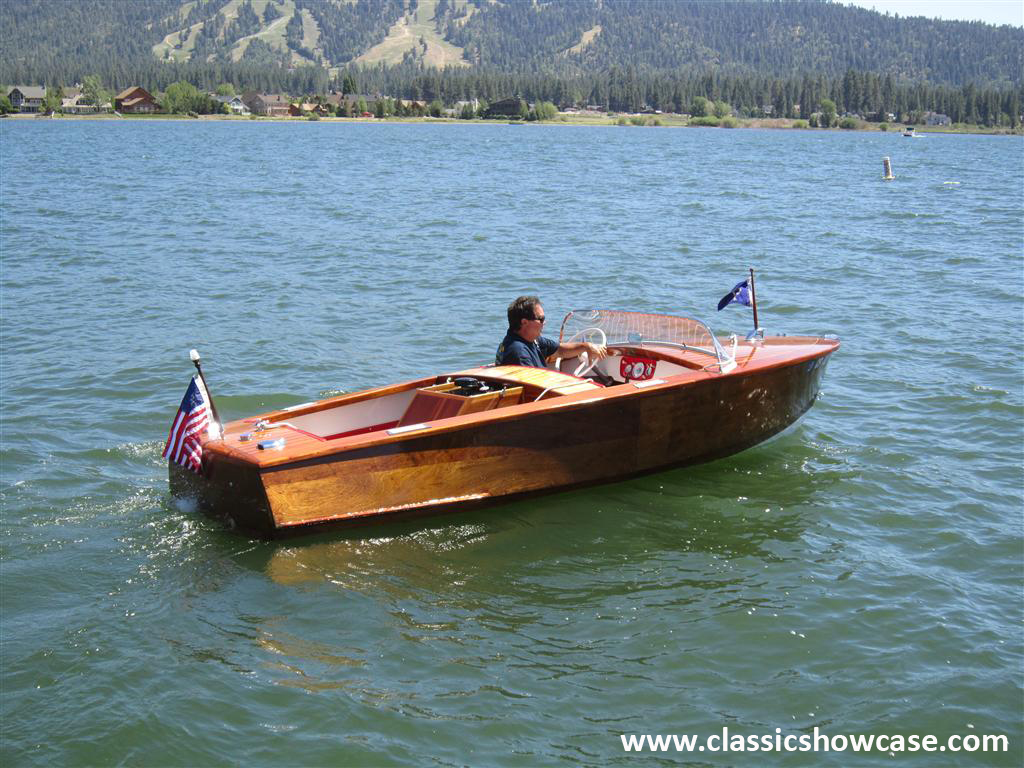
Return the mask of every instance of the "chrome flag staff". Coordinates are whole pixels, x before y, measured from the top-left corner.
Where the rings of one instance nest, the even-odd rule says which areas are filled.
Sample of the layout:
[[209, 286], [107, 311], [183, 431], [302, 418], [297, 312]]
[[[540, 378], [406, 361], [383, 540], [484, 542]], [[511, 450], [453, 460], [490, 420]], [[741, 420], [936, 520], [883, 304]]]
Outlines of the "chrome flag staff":
[[[162, 455], [177, 464], [197, 472], [201, 471], [203, 443], [206, 439], [217, 439], [221, 432], [215, 409], [206, 387], [200, 364], [200, 358], [197, 350], [190, 350], [190, 357], [199, 372], [193, 377], [180, 405]], [[213, 419], [209, 419], [212, 411]]]

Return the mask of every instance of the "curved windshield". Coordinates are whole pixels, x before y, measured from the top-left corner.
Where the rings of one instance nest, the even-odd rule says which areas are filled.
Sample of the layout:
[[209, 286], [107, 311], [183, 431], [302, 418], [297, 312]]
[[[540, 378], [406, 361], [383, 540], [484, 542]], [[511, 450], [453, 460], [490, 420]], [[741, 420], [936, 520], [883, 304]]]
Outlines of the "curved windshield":
[[598, 329], [605, 335], [607, 345], [627, 345], [634, 346], [653, 345], [674, 347], [704, 353], [718, 361], [723, 371], [733, 363], [733, 358], [722, 347], [708, 326], [697, 318], [600, 309], [572, 310], [564, 319], [560, 333], [559, 343], [577, 340], [600, 341], [600, 336], [592, 329]]

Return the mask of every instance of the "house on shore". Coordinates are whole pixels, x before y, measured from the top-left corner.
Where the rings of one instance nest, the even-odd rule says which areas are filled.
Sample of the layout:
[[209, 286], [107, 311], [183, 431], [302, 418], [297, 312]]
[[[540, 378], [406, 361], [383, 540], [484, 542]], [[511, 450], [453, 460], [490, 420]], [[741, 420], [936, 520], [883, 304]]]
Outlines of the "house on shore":
[[289, 115], [299, 117], [307, 115], [328, 116], [333, 114], [333, 110], [328, 105], [312, 102], [294, 102], [289, 105]]
[[160, 106], [152, 95], [141, 87], [135, 86], [124, 90], [114, 98], [114, 110], [124, 114], [150, 114], [160, 111]]
[[14, 86], [8, 90], [6, 95], [11, 103], [13, 110], [25, 113], [36, 113], [41, 111], [42, 105], [46, 95], [46, 91], [45, 86]]
[[359, 103], [362, 102], [367, 112], [371, 113], [375, 110], [377, 102], [382, 98], [379, 94], [375, 96], [371, 96], [366, 94], [345, 94], [342, 99], [347, 103], [354, 114], [358, 112]]
[[251, 92], [247, 92], [241, 97], [244, 103], [253, 114], [267, 116], [289, 116], [291, 100], [284, 94], [271, 94]]
[[321, 103], [327, 107], [332, 113], [336, 113], [347, 105], [350, 113], [354, 115], [358, 112], [359, 101], [363, 102], [367, 110], [373, 111], [380, 96], [371, 96], [364, 94], [357, 94], [353, 93], [345, 94], [336, 91], [332, 91], [321, 99]]
[[83, 103], [83, 96], [81, 93], [66, 95], [62, 99], [62, 103], [60, 111], [66, 114], [95, 114], [103, 111], [107, 111], [110, 107], [110, 102], [102, 105]]
[[321, 99], [321, 103], [329, 109], [332, 113], [336, 113], [344, 100], [344, 95], [341, 93], [333, 90]]
[[244, 102], [241, 96], [236, 95], [231, 97], [214, 94], [210, 94], [211, 99], [224, 105], [228, 112], [235, 115], [247, 115], [251, 114], [249, 107]]
[[65, 114], [77, 115], [94, 114], [105, 111], [109, 111], [111, 105], [108, 101], [104, 106], [86, 102], [81, 83], [73, 86], [63, 87], [60, 111]]

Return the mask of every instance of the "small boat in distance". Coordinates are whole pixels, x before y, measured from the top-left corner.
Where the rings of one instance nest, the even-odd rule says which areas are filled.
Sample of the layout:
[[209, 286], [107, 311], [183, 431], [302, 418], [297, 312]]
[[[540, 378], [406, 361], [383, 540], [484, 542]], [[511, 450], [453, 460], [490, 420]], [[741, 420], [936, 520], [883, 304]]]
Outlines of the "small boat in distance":
[[565, 316], [558, 340], [605, 344], [611, 355], [598, 361], [580, 357], [556, 360], [545, 368], [504, 365], [484, 365], [324, 399], [228, 422], [219, 437], [204, 441], [197, 473], [169, 461], [170, 488], [175, 496], [197, 498], [204, 509], [228, 518], [239, 528], [266, 537], [467, 509], [542, 493], [613, 481], [649, 472], [718, 459], [754, 446], [792, 425], [815, 402], [829, 357], [840, 345], [835, 337], [753, 335], [746, 340], [717, 338], [704, 322], [688, 317], [609, 310], [576, 310]]
[[905, 137], [916, 137], [915, 126], [906, 126], [901, 134]]

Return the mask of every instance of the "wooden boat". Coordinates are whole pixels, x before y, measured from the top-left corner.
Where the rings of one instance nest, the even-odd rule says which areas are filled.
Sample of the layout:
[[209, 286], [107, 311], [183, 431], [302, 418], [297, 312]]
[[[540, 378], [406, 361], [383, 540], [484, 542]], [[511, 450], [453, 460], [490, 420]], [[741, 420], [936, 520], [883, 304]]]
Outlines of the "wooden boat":
[[691, 318], [604, 310], [571, 311], [563, 323], [559, 339], [606, 343], [612, 354], [599, 361], [575, 358], [555, 361], [546, 368], [488, 365], [366, 390], [269, 412], [225, 424], [222, 437], [204, 442], [200, 474], [169, 463], [171, 490], [177, 496], [196, 496], [204, 508], [229, 518], [240, 528], [268, 537], [319, 529], [459, 510], [540, 493], [618, 480], [643, 473], [722, 458], [760, 443], [794, 423], [815, 402], [828, 359], [840, 343], [833, 337], [779, 336], [718, 340], [704, 323]]

